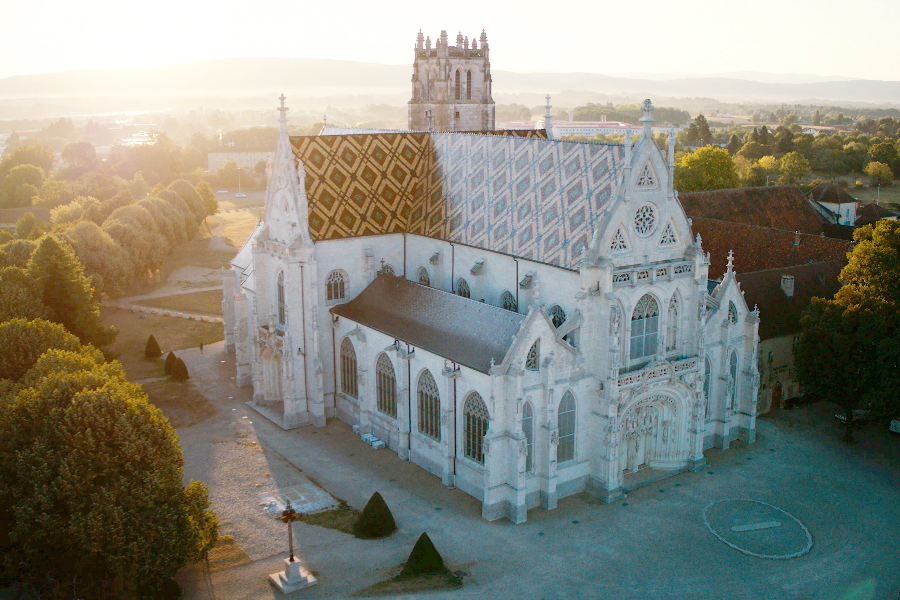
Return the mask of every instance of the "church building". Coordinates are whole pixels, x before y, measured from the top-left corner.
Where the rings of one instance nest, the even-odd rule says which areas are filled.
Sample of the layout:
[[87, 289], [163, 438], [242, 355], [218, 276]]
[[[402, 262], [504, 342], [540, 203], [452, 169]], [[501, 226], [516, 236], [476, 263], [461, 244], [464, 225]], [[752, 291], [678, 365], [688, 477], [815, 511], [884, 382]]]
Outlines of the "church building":
[[[429, 126], [411, 116], [432, 75], [417, 68], [410, 112], [414, 132], [289, 137], [283, 95], [277, 145], [266, 194], [265, 216], [223, 276], [226, 349], [235, 353], [238, 385], [252, 385], [255, 406], [283, 427], [320, 426], [333, 417], [383, 441], [388, 449], [481, 501], [483, 518], [524, 522], [531, 507], [555, 508], [560, 498], [585, 491], [610, 503], [648, 479], [647, 468], [660, 477], [703, 466], [706, 448], [727, 448], [735, 438], [754, 441], [759, 380], [757, 362], [759, 313], [746, 305], [729, 256], [720, 283], [708, 279], [710, 260], [673, 190], [674, 135], [670, 135], [667, 154], [660, 151], [650, 135], [653, 107], [648, 99], [643, 105], [643, 135], [634, 143], [629, 129], [623, 145], [549, 140], [543, 131], [448, 133], [442, 117]], [[451, 66], [434, 74], [442, 93], [468, 95], [468, 71]], [[489, 99], [490, 84], [485, 37], [479, 48], [465, 46], [470, 57], [483, 51], [484, 72], [472, 67], [472, 93]], [[454, 58], [443, 35], [434, 52]], [[493, 112], [483, 118], [484, 129], [492, 128]]]

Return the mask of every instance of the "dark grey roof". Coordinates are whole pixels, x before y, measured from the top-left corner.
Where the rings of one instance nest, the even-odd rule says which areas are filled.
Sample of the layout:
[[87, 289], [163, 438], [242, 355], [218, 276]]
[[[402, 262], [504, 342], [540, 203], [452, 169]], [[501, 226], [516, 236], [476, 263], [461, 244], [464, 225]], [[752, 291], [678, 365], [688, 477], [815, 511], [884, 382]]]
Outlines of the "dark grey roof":
[[497, 364], [503, 360], [524, 320], [523, 315], [408, 281], [403, 278], [384, 274], [379, 276], [351, 302], [330, 309], [333, 313], [427, 351], [484, 373], [489, 373], [491, 358]]

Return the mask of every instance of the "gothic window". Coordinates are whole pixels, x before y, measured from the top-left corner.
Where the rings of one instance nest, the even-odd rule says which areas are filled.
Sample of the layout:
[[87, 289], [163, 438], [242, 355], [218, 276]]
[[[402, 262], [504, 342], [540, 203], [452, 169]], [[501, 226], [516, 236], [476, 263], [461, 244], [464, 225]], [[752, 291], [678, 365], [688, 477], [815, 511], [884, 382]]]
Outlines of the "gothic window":
[[706, 420], [709, 420], [710, 414], [710, 399], [711, 377], [711, 363], [708, 357], [705, 358], [704, 377], [703, 392], [706, 403]]
[[470, 298], [470, 292], [468, 284], [464, 278], [459, 278], [457, 282], [456, 289], [456, 294], [462, 297], [466, 298]]
[[341, 389], [344, 394], [354, 398], [358, 398], [357, 373], [357, 360], [355, 351], [352, 344], [348, 338], [344, 338], [341, 344], [340, 353], [341, 379]]
[[654, 209], [652, 205], [648, 203], [639, 207], [635, 213], [634, 220], [635, 231], [641, 236], [647, 236], [651, 234], [655, 227], [656, 221], [656, 217]]
[[463, 407], [464, 425], [464, 456], [484, 465], [484, 456], [483, 439], [488, 430], [489, 422], [489, 415], [485, 404], [478, 392], [472, 392], [466, 399]]
[[673, 296], [669, 305], [667, 321], [666, 348], [667, 351], [672, 351], [676, 349], [677, 341], [678, 298]]
[[396, 389], [396, 380], [394, 370], [390, 360], [386, 354], [381, 353], [378, 358], [376, 364], [376, 382], [377, 410], [391, 417], [396, 418], [397, 414]]
[[640, 300], [634, 310], [631, 323], [630, 356], [632, 360], [644, 358], [655, 354], [657, 346], [659, 319], [659, 308], [656, 300], [650, 295], [646, 294]]
[[418, 401], [418, 431], [438, 441], [441, 439], [440, 408], [439, 394], [436, 382], [428, 370], [425, 370], [419, 378], [417, 395]]
[[382, 274], [395, 275], [395, 273], [394, 269], [391, 265], [387, 263], [383, 263], [382, 266], [381, 272]]
[[610, 245], [610, 250], [613, 252], [624, 251], [628, 250], [627, 244], [621, 229], [618, 229], [615, 234], [613, 239]]
[[669, 223], [664, 230], [660, 242], [660, 246], [667, 246], [676, 244], [677, 241], [671, 223]]
[[737, 356], [735, 351], [732, 351], [730, 359], [729, 376], [730, 374], [728, 401], [729, 408], [732, 405], [737, 384]]
[[574, 397], [570, 391], [567, 391], [559, 405], [557, 420], [558, 432], [557, 463], [573, 460], [575, 456], [576, 403]]
[[460, 72], [458, 69], [455, 74], [455, 99], [459, 101], [461, 96], [460, 81]]
[[327, 301], [345, 299], [346, 278], [345, 274], [339, 270], [334, 270], [329, 273], [326, 280]]
[[430, 286], [430, 278], [427, 269], [424, 267], [420, 267], [418, 271], [418, 283], [425, 286]]
[[472, 73], [470, 69], [467, 73], [467, 78], [466, 99], [471, 101], [472, 95]]
[[283, 271], [278, 273], [276, 295], [277, 311], [277, 326], [279, 330], [284, 330], [286, 326], [286, 315], [287, 313], [285, 301], [284, 280], [284, 275]]
[[539, 371], [540, 351], [540, 341], [538, 338], [531, 347], [526, 357], [525, 368], [530, 371]]
[[737, 311], [736, 307], [733, 302], [729, 301], [728, 318], [732, 324], [736, 324], [738, 319], [737, 315]]
[[531, 403], [526, 401], [523, 407], [522, 428], [526, 443], [526, 456], [525, 471], [529, 472], [533, 471], [534, 465], [533, 445], [534, 437], [534, 418]]
[[549, 315], [554, 326], [554, 327], [559, 328], [565, 323], [566, 319], [566, 315], [563, 309], [558, 305], [553, 305], [549, 310]]
[[515, 298], [510, 291], [504, 291], [501, 297], [501, 307], [506, 310], [517, 312], [517, 306]]
[[657, 185], [653, 171], [649, 163], [646, 163], [643, 168], [639, 177], [636, 187], [639, 188], [655, 188]]

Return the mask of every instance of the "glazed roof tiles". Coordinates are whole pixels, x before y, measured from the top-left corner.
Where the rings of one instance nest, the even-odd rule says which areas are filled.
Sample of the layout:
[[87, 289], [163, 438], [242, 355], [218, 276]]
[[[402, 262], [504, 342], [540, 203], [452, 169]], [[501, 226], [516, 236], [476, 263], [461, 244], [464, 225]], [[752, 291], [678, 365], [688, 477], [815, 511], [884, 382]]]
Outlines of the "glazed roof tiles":
[[681, 192], [677, 195], [688, 217], [712, 219], [762, 227], [768, 227], [819, 235], [824, 231], [824, 222], [809, 204], [798, 186], [770, 186], [765, 187], [737, 188], [695, 192]]
[[[709, 279], [718, 279], [725, 273], [728, 250], [734, 250], [734, 268], [737, 273], [742, 273], [834, 260], [845, 260], [849, 247], [848, 241], [788, 231], [705, 218], [693, 217], [692, 230], [701, 236], [703, 250], [710, 253]], [[798, 234], [800, 243], [795, 246], [795, 238]]]
[[[841, 270], [847, 261], [844, 259], [783, 268], [736, 274], [748, 306], [758, 305], [760, 312], [759, 335], [762, 340], [799, 333], [801, 313], [810, 304], [812, 297], [831, 298], [840, 287], [838, 277]], [[793, 276], [793, 296], [788, 298], [781, 286], [783, 274]]]
[[613, 198], [624, 155], [622, 146], [547, 140], [542, 130], [480, 133], [392, 133], [291, 137], [294, 159], [302, 161], [307, 175], [305, 182], [309, 206], [309, 229], [314, 241], [399, 232], [415, 233], [573, 269], [590, 243], [597, 221]]
[[381, 274], [354, 299], [331, 309], [332, 313], [434, 354], [487, 374], [492, 362], [499, 364], [505, 357], [526, 316], [521, 314], [408, 281], [401, 277]]

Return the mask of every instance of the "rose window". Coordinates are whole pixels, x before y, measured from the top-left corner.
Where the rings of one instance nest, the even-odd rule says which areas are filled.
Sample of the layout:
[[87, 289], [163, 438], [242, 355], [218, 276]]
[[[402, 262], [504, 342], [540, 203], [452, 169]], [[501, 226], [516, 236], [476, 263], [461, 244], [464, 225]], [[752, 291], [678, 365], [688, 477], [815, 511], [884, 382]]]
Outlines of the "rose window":
[[649, 235], [654, 230], [656, 219], [653, 207], [649, 204], [643, 204], [635, 213], [634, 221], [635, 229], [638, 235], [645, 236]]

